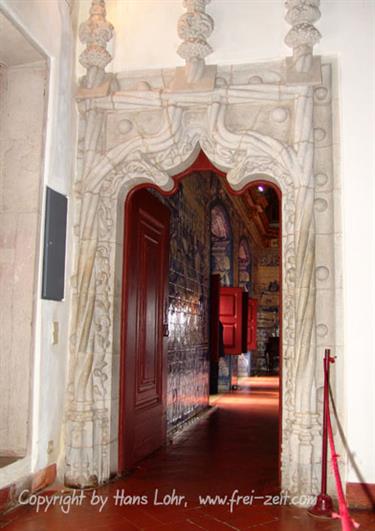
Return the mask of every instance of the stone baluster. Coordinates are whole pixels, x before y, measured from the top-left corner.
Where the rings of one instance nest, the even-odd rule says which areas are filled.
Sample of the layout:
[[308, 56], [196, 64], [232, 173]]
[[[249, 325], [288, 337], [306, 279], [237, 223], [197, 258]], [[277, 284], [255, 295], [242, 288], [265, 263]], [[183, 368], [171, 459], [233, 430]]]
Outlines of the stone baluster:
[[285, 4], [287, 11], [285, 19], [292, 26], [285, 38], [285, 43], [293, 49], [293, 64], [294, 70], [301, 73], [305, 73], [311, 70], [313, 62], [313, 46], [318, 43], [321, 37], [320, 33], [313, 24], [320, 18], [321, 14], [319, 8], [320, 0], [286, 0]]
[[214, 27], [214, 20], [205, 12], [206, 6], [211, 0], [184, 0], [183, 4], [187, 11], [179, 18], [178, 25], [178, 35], [183, 41], [178, 48], [177, 52], [186, 62], [186, 78], [189, 83], [194, 83], [202, 78], [205, 68], [205, 62], [204, 58], [213, 51], [211, 47], [206, 40], [212, 32]]
[[105, 76], [105, 68], [112, 59], [111, 54], [106, 50], [107, 42], [111, 40], [114, 28], [106, 19], [105, 0], [92, 0], [89, 19], [81, 24], [79, 30], [79, 35], [81, 42], [86, 44], [86, 49], [80, 54], [80, 62], [87, 70], [87, 75], [84, 81], [85, 88], [93, 88], [100, 85], [103, 81]]

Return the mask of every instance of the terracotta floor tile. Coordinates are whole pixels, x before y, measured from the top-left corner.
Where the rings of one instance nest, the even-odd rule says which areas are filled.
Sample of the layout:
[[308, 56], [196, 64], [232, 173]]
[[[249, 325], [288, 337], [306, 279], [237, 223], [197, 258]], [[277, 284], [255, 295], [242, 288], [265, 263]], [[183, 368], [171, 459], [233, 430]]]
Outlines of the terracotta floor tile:
[[235, 529], [238, 530], [239, 528], [230, 523], [223, 521], [218, 517], [213, 516], [211, 517], [207, 515], [196, 515], [189, 517], [188, 521], [189, 521], [197, 525], [206, 530], [211, 531], [227, 531]]
[[[218, 514], [217, 517], [221, 521], [240, 529], [245, 529], [251, 526], [258, 526], [267, 524], [279, 520], [280, 516], [280, 510], [277, 511], [272, 508], [250, 507], [251, 508], [246, 508], [235, 510], [231, 513], [228, 510], [226, 513]], [[216, 515], [213, 511], [211, 515]]]
[[194, 523], [187, 520], [182, 521], [177, 523], [165, 524], [159, 527], [155, 527], [153, 531], [198, 531], [206, 528], [203, 528], [197, 524]]
[[[6, 531], [65, 531], [69, 530], [86, 531], [160, 531], [187, 531], [203, 529], [209, 531], [247, 530], [278, 531], [340, 531], [339, 520], [320, 520], [310, 517], [305, 510], [281, 505], [264, 506], [263, 495], [278, 494], [278, 401], [277, 378], [266, 378], [253, 378], [238, 391], [229, 393], [216, 400], [214, 407], [183, 431], [174, 442], [141, 462], [130, 476], [108, 483], [95, 492], [85, 491], [85, 503], [81, 506], [73, 507], [69, 514], [63, 514], [59, 506], [52, 507], [45, 513], [36, 514], [35, 508], [24, 506], [3, 516], [0, 528]], [[160, 497], [173, 491], [186, 497], [181, 505], [154, 506], [154, 499], [156, 488]], [[115, 498], [123, 491], [126, 496], [147, 496], [147, 504], [142, 506], [128, 505], [115, 505]], [[360, 531], [375, 530], [375, 515], [365, 512], [352, 513], [361, 525]], [[234, 496], [256, 496], [263, 498], [246, 505], [240, 502], [230, 511], [229, 499]], [[108, 498], [101, 512], [91, 504], [95, 493]], [[200, 496], [220, 496], [214, 505], [204, 504]], [[57, 491], [50, 488], [50, 495]]]
[[196, 514], [203, 514], [199, 506], [190, 508], [177, 510], [175, 509], [165, 507], [157, 508], [152, 508], [146, 510], [152, 516], [165, 525], [179, 522], [188, 520], [192, 516]]
[[79, 531], [102, 531], [106, 530], [111, 531], [137, 531], [141, 528], [131, 523], [124, 519], [114, 519], [105, 521], [101, 518], [97, 518], [94, 522], [92, 519], [82, 526], [76, 527], [72, 526], [73, 529], [79, 529]]

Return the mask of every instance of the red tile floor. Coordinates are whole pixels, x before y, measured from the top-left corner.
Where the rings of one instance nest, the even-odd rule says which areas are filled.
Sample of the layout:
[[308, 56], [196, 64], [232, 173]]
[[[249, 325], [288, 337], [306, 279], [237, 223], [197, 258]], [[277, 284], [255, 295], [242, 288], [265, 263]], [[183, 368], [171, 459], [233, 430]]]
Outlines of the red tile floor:
[[[65, 531], [69, 529], [83, 531], [190, 530], [237, 530], [258, 529], [264, 531], [285, 531], [340, 530], [340, 522], [336, 520], [317, 519], [308, 515], [306, 510], [284, 505], [265, 505], [266, 496], [277, 494], [278, 446], [277, 428], [278, 420], [278, 380], [272, 377], [246, 379], [239, 390], [219, 397], [212, 408], [180, 433], [174, 442], [143, 461], [130, 476], [124, 479], [117, 480], [95, 491], [84, 491], [85, 499], [76, 497], [75, 505], [61, 505], [58, 498], [45, 512], [43, 506], [38, 513], [35, 506], [25, 505], [5, 515], [0, 526], [7, 531]], [[361, 525], [360, 530], [375, 529], [375, 515], [367, 512], [357, 512], [353, 515]], [[205, 505], [198, 497], [206, 495], [228, 497], [214, 506]], [[248, 495], [247, 505], [234, 503], [232, 512], [227, 502], [234, 492], [234, 498]], [[155, 501], [160, 502], [167, 495], [164, 505], [155, 505]], [[145, 504], [136, 505], [136, 496]], [[94, 504], [101, 499], [102, 506]], [[52, 496], [51, 488], [46, 494]]]

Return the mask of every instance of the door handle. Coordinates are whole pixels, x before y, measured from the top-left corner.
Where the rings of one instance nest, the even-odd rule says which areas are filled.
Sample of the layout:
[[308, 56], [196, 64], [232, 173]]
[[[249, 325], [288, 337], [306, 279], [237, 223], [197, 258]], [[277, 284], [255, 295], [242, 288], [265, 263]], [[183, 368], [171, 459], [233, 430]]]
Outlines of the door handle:
[[163, 337], [169, 337], [169, 331], [168, 324], [163, 324]]

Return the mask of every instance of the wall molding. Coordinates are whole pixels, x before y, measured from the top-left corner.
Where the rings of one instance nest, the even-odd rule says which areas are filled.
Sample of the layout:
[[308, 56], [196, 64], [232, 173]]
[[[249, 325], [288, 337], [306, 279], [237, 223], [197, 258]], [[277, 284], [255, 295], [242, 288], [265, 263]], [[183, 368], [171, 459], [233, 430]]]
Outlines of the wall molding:
[[375, 512], [375, 483], [356, 483], [348, 482], [346, 485], [346, 494], [347, 500], [349, 507], [359, 509], [366, 509], [371, 510]]
[[0, 489], [0, 514], [19, 504], [20, 500], [20, 496], [23, 491], [28, 491], [29, 494], [33, 494], [41, 491], [53, 483], [56, 479], [56, 464], [51, 464], [43, 469], [25, 476], [18, 480]]

